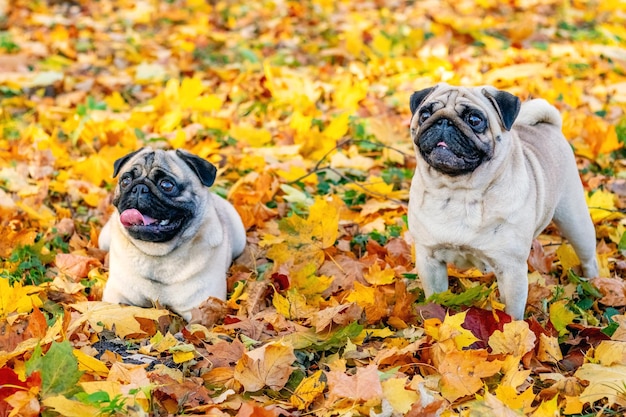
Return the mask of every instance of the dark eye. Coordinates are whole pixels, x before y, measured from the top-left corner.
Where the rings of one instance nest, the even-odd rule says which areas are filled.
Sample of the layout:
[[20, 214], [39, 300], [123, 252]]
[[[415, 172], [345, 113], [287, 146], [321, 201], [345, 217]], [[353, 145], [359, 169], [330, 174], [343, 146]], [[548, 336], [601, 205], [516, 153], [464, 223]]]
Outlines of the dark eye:
[[122, 188], [126, 188], [127, 187], [131, 184], [132, 180], [131, 181], [130, 177], [126, 176], [127, 177], [123, 177], [120, 181], [120, 185]]
[[420, 113], [418, 122], [420, 125], [425, 121], [431, 116], [431, 112], [427, 110], [424, 110]]
[[171, 181], [167, 179], [164, 179], [159, 182], [160, 189], [161, 188], [164, 192], [168, 193], [173, 191], [175, 187], [174, 183]]
[[466, 122], [475, 130], [481, 130], [485, 127], [485, 122], [482, 116], [475, 113], [469, 113], [466, 117]]

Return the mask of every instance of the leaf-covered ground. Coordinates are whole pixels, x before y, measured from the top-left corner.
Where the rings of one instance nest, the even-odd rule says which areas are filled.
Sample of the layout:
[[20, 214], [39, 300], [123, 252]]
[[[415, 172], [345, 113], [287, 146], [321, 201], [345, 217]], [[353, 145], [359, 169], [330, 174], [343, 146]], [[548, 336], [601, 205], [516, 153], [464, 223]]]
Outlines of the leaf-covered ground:
[[[320, 416], [487, 416], [622, 415], [626, 410], [626, 222], [624, 216], [626, 189], [626, 6], [623, 1], [454, 0], [444, 1], [313, 0], [309, 1], [149, 0], [14, 0], [0, 4], [0, 416], [178, 415], [247, 416], [311, 415]], [[416, 163], [408, 136], [409, 94], [440, 81], [466, 85], [492, 84], [524, 98], [543, 97], [558, 107], [564, 118], [564, 131], [576, 152], [596, 230], [601, 277], [590, 281], [579, 279], [575, 255], [552, 226], [536, 241], [529, 262], [530, 294], [526, 321], [513, 321], [501, 311], [492, 277], [450, 268], [453, 291], [427, 304], [414, 271], [406, 218], [409, 181]], [[107, 256], [97, 246], [97, 236], [110, 211], [113, 160], [148, 143], [156, 147], [189, 149], [220, 166], [214, 190], [234, 203], [248, 228], [248, 248], [230, 269], [228, 301], [207, 300], [189, 325], [161, 308], [142, 309], [99, 302], [107, 275]]]

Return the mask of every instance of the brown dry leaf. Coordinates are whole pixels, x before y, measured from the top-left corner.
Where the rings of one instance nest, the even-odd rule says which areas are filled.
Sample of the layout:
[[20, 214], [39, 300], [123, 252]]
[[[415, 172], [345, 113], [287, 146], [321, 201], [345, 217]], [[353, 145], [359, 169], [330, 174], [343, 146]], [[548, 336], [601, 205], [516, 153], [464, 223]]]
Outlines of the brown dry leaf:
[[160, 403], [164, 403], [171, 400], [177, 404], [185, 404], [185, 408], [193, 408], [213, 403], [208, 391], [202, 384], [202, 380], [198, 381], [188, 378], [181, 382], [173, 379], [170, 375], [152, 372], [149, 377], [156, 386], [152, 393], [155, 400]]
[[607, 278], [600, 277], [590, 280], [591, 284], [597, 288], [603, 295], [599, 302], [607, 306], [617, 307], [626, 305], [626, 284], [623, 279], [615, 278]]
[[189, 321], [190, 324], [198, 323], [203, 325], [208, 328], [212, 327], [228, 313], [228, 308], [225, 301], [219, 299], [214, 297], [211, 297], [201, 303], [198, 307], [191, 310], [192, 317]]
[[362, 309], [355, 303], [348, 303], [326, 308], [313, 313], [311, 315], [308, 320], [318, 334], [326, 330], [334, 324], [345, 325], [356, 320], [361, 317]]
[[62, 273], [66, 274], [73, 279], [77, 281], [88, 276], [90, 270], [95, 267], [100, 265], [100, 262], [96, 258], [75, 254], [70, 254], [60, 253], [56, 255], [54, 262]]
[[271, 342], [251, 351], [244, 353], [243, 357], [238, 361], [235, 369], [234, 378], [243, 385], [244, 389], [249, 392], [254, 392], [266, 387], [270, 388], [277, 391], [283, 388], [289, 377], [293, 369], [291, 365], [296, 359], [292, 347], [276, 342]]
[[326, 372], [328, 387], [329, 403], [339, 399], [346, 398], [357, 401], [365, 401], [382, 398], [383, 392], [381, 383], [378, 374], [378, 370], [376, 364], [370, 364], [365, 367], [357, 368], [355, 375], [348, 375], [344, 372], [340, 370], [333, 370]]

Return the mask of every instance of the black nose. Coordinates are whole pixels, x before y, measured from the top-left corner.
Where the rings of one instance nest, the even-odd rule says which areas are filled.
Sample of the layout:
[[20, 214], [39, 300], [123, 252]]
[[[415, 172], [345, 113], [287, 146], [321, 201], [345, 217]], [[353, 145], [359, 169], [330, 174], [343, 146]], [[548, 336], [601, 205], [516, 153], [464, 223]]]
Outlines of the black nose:
[[438, 125], [445, 128], [446, 126], [447, 128], [450, 124], [449, 120], [445, 118], [441, 118], [435, 123]]
[[131, 192], [133, 193], [131, 194], [145, 194], [149, 192], [149, 191], [148, 187], [144, 184], [136, 184], [133, 188]]

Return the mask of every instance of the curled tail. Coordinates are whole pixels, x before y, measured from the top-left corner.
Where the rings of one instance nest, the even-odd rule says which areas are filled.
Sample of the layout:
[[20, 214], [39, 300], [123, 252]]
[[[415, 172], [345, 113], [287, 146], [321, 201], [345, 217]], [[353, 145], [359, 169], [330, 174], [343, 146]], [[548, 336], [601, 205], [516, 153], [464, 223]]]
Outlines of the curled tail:
[[519, 114], [514, 124], [520, 124], [535, 125], [541, 123], [545, 123], [554, 125], [560, 128], [562, 124], [562, 120], [560, 114], [556, 108], [543, 99], [533, 99], [523, 103]]

